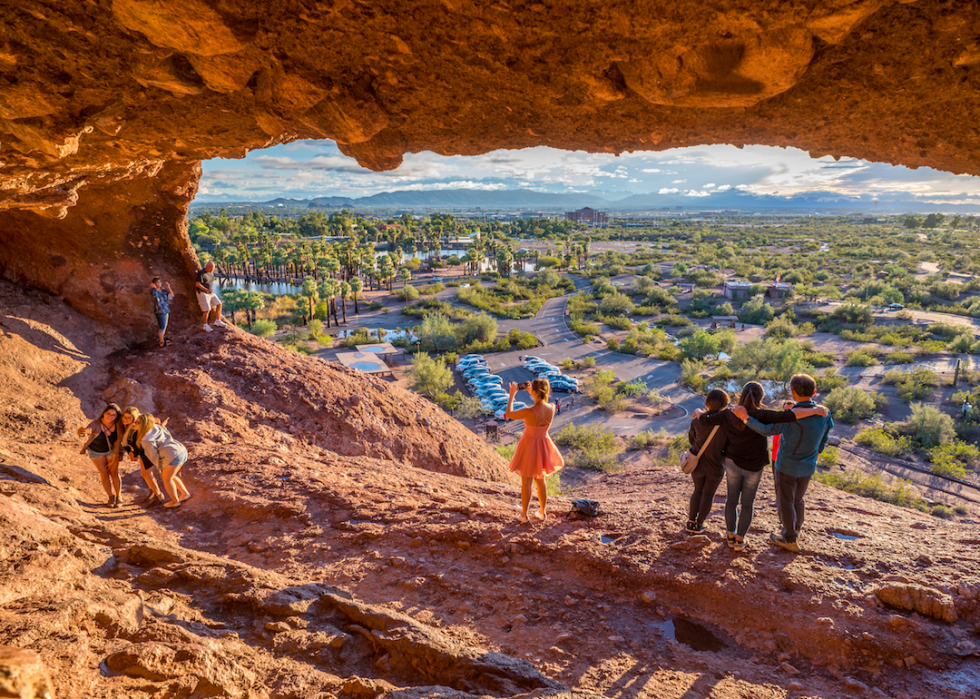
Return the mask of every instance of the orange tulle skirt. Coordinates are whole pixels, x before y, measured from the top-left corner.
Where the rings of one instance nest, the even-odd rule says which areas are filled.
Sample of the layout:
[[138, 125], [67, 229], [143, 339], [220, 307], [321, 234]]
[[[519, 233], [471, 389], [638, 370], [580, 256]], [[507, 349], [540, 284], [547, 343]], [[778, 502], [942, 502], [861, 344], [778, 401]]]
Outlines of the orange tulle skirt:
[[564, 467], [564, 460], [548, 433], [549, 425], [544, 426], [527, 426], [518, 444], [513, 458], [509, 466], [510, 471], [517, 473], [523, 478], [540, 478], [558, 471]]

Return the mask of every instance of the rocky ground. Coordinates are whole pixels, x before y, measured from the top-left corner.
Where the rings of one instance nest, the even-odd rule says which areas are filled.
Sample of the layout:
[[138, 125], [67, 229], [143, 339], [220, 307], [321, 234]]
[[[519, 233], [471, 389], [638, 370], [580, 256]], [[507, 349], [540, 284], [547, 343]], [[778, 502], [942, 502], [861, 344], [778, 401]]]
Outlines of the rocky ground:
[[[764, 480], [748, 552], [737, 556], [723, 544], [720, 497], [705, 537], [680, 534], [689, 481], [653, 460], [636, 459], [621, 473], [592, 478], [574, 492], [553, 498], [548, 522], [531, 526], [517, 523], [518, 492], [499, 457], [438, 410], [403, 390], [273, 346], [239, 332], [179, 336], [167, 349], [121, 347], [108, 331], [44, 296], [3, 283], [0, 288], [0, 643], [39, 652], [58, 697], [439, 697], [592, 694], [613, 697], [973, 697], [980, 682], [980, 559], [980, 527], [975, 516], [950, 522], [813, 485], [800, 556], [769, 547], [765, 537], [775, 526], [771, 479]], [[194, 497], [175, 512], [138, 506], [145, 489], [135, 468], [124, 463], [124, 507], [108, 510], [94, 471], [72, 432], [109, 397], [171, 418], [171, 429], [191, 450], [184, 478]], [[592, 521], [565, 520], [570, 497], [599, 499], [603, 514]]]

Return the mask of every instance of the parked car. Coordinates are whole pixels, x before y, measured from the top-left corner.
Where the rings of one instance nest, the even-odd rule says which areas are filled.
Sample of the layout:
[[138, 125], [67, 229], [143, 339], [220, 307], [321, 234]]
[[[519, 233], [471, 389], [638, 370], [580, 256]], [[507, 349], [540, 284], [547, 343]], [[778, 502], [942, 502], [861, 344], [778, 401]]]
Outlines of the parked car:
[[[512, 411], [517, 411], [528, 406], [525, 403], [520, 401], [515, 401], [512, 407]], [[493, 414], [496, 419], [503, 419], [506, 411], [506, 406]]]
[[552, 391], [555, 392], [574, 393], [578, 392], [578, 386], [560, 380], [550, 381]]
[[477, 367], [486, 367], [487, 365], [485, 360], [476, 359], [469, 361], [465, 362], [461, 362], [457, 364], [456, 371], [460, 373], [464, 372], [469, 369]]
[[893, 311], [903, 310], [905, 308], [903, 304], [899, 303], [892, 303], [888, 305], [887, 309]]
[[551, 372], [556, 372], [561, 373], [560, 368], [549, 364], [545, 364], [541, 365], [537, 365], [529, 369], [531, 372], [539, 376]]
[[502, 391], [494, 385], [485, 385], [480, 387], [479, 387], [474, 391], [477, 396], [481, 398], [487, 398], [493, 396], [498, 396], [502, 394]]
[[469, 383], [476, 385], [494, 385], [498, 386], [502, 385], [502, 381], [501, 377], [491, 374], [479, 374], [466, 381]]
[[485, 368], [478, 368], [469, 370], [463, 373], [463, 377], [466, 382], [470, 383], [476, 378], [490, 375], [489, 370]]
[[534, 363], [544, 363], [544, 360], [537, 357], [529, 356], [524, 358], [523, 362], [523, 366], [526, 368], [529, 364]]

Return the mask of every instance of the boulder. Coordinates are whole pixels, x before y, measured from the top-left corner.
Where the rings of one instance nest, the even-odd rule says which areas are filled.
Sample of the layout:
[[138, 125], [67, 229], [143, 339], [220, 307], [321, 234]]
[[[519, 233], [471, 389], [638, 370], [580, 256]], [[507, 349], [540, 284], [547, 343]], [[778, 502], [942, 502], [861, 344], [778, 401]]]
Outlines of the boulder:
[[937, 590], [913, 584], [896, 584], [885, 585], [876, 589], [874, 594], [885, 604], [892, 607], [909, 611], [914, 611], [926, 616], [951, 624], [957, 622], [957, 614], [955, 606], [951, 597]]

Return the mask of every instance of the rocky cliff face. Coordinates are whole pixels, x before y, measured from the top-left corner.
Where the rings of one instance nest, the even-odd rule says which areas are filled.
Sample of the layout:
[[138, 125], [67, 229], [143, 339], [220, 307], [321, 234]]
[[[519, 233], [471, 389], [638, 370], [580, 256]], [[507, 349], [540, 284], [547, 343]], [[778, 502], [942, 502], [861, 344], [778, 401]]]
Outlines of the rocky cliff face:
[[[503, 461], [421, 400], [246, 336], [192, 336], [164, 350], [126, 350], [112, 328], [8, 283], [0, 283], [0, 602], [0, 643], [21, 650], [0, 649], [0, 695], [65, 698], [237, 697], [259, 699], [543, 697], [644, 696], [776, 697], [935, 696], [972, 699], [980, 672], [980, 567], [976, 515], [950, 522], [812, 485], [799, 557], [768, 547], [763, 538], [775, 525], [771, 478], [764, 479], [747, 553], [735, 555], [724, 545], [717, 503], [707, 536], [681, 535], [690, 480], [658, 465], [603, 477], [580, 494], [601, 500], [603, 516], [591, 521], [565, 521], [569, 496], [552, 498], [552, 517], [543, 525], [518, 525], [519, 486], [503, 481]], [[74, 428], [109, 399], [155, 411], [190, 448], [182, 475], [194, 497], [177, 510], [145, 509], [136, 503], [147, 492], [134, 464], [123, 463], [123, 507], [107, 510], [95, 470], [79, 452]]]

